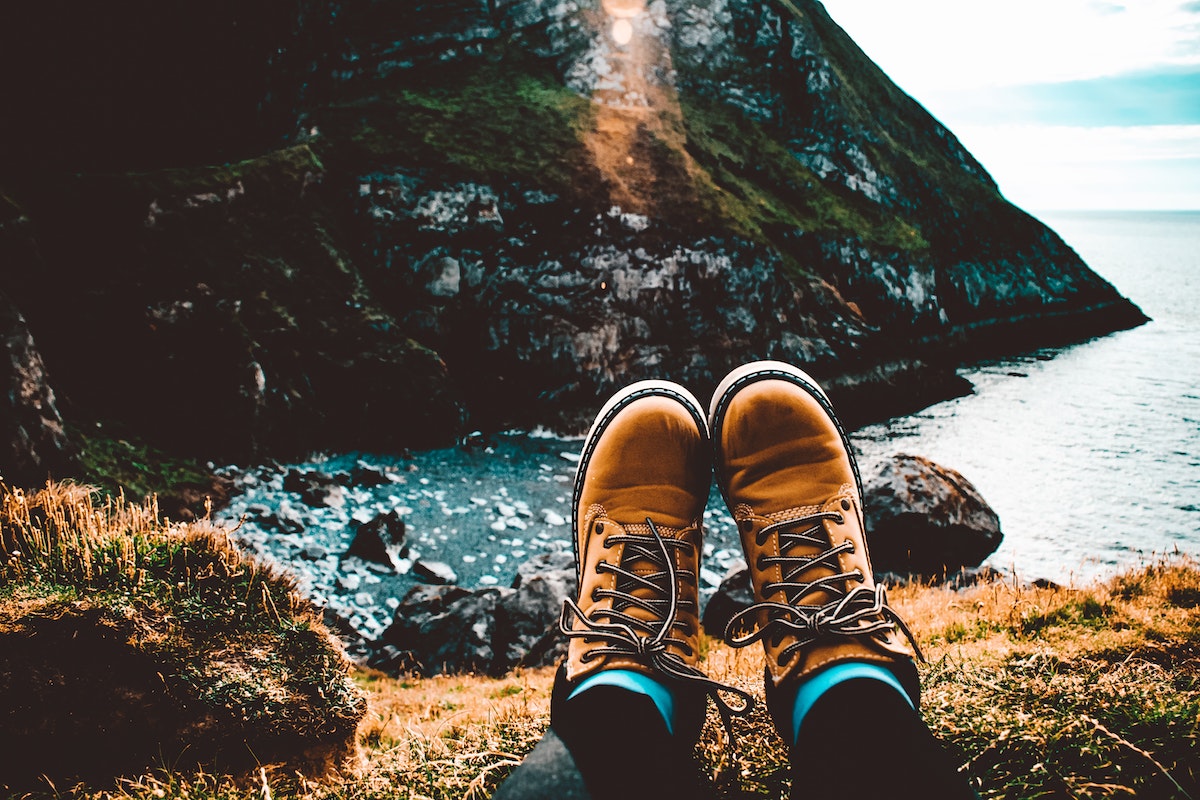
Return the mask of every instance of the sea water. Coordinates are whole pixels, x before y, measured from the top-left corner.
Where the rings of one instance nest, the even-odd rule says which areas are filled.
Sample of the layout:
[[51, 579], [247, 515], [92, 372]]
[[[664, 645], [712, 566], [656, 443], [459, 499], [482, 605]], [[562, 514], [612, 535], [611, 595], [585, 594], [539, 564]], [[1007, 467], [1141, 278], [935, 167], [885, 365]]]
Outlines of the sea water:
[[1200, 212], [1083, 212], [1040, 215], [1093, 268], [1153, 319], [1145, 325], [1084, 342], [975, 365], [960, 372], [976, 386], [974, 394], [934, 405], [918, 413], [860, 429], [852, 437], [866, 473], [873, 461], [897, 451], [922, 455], [959, 471], [976, 486], [1000, 517], [1004, 541], [987, 563], [1025, 577], [1081, 583], [1177, 550], [1200, 556]]

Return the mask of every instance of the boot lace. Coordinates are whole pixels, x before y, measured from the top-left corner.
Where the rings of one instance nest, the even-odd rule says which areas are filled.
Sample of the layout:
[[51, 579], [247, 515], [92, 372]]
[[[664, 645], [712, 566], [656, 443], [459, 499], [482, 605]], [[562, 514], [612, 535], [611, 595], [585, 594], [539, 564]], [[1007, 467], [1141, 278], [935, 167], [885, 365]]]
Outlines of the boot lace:
[[[777, 662], [781, 667], [799, 650], [824, 636], [861, 636], [899, 629], [912, 645], [918, 658], [925, 661], [915, 638], [900, 616], [887, 604], [886, 591], [882, 584], [871, 588], [861, 585], [865, 577], [860, 570], [841, 572], [836, 556], [855, 549], [849, 538], [834, 546], [824, 534], [822, 523], [829, 520], [842, 524], [844, 517], [837, 512], [819, 512], [767, 524], [756, 535], [756, 544], [762, 546], [771, 534], [778, 532], [780, 556], [759, 556], [756, 567], [761, 571], [777, 564], [781, 567], [781, 580], [765, 582], [761, 591], [764, 597], [783, 591], [787, 602], [765, 600], [736, 613], [726, 626], [724, 638], [733, 647], [745, 647], [770, 635], [773, 646], [792, 636], [794, 640], [779, 652]], [[807, 604], [803, 602], [807, 595], [821, 590], [834, 598], [825, 604]], [[804, 573], [818, 565], [833, 570], [831, 574], [804, 580]], [[814, 555], [791, 554], [792, 549], [803, 547], [825, 548]], [[766, 610], [767, 622], [756, 627], [759, 612]], [[861, 582], [851, 590], [846, 588], [849, 579]], [[739, 636], [737, 631], [749, 630]]]
[[[603, 641], [605, 646], [590, 650], [582, 656], [585, 661], [608, 656], [625, 656], [647, 661], [653, 668], [672, 679], [703, 687], [714, 703], [732, 742], [732, 716], [747, 714], [755, 703], [752, 695], [743, 690], [714, 681], [667, 648], [673, 644], [691, 655], [688, 643], [670, 635], [675, 627], [686, 627], [686, 623], [677, 619], [681, 606], [695, 613], [695, 601], [680, 599], [678, 589], [678, 576], [696, 578], [690, 571], [678, 571], [670, 551], [692, 548], [689, 542], [662, 536], [651, 519], [646, 517], [650, 535], [625, 533], [608, 536], [606, 546], [623, 543], [625, 547], [621, 565], [602, 562], [596, 568], [618, 575], [615, 589], [597, 589], [592, 599], [612, 598], [611, 607], [594, 609], [589, 618], [572, 598], [565, 601], [559, 624], [561, 632], [568, 637]], [[637, 559], [654, 565], [656, 572], [638, 575], [626, 566]], [[644, 620], [626, 613], [629, 607], [638, 607], [650, 613], [654, 619]], [[723, 698], [722, 693], [736, 694], [741, 703], [733, 706]], [[647, 589], [649, 596], [634, 595], [633, 589]]]

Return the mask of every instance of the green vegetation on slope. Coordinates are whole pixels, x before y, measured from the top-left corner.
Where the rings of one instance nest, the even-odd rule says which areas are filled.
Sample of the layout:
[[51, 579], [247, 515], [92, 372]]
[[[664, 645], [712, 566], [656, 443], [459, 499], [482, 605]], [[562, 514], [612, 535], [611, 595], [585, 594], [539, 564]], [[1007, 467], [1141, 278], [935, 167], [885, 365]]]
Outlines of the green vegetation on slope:
[[928, 246], [917, 228], [847, 190], [829, 185], [797, 161], [782, 142], [760, 123], [747, 118], [730, 105], [697, 96], [682, 100], [683, 118], [689, 152], [706, 171], [707, 182], [715, 191], [714, 217], [754, 240], [772, 242], [786, 252], [785, 234], [798, 230], [806, 232], [835, 232], [855, 237], [867, 243], [899, 250], [921, 250]]
[[125, 491], [135, 502], [154, 495], [165, 495], [186, 486], [201, 488], [209, 486], [212, 476], [193, 461], [172, 456], [134, 436], [119, 436], [105, 435], [99, 428], [88, 430], [68, 427], [70, 439], [79, 444], [79, 459], [83, 477], [105, 495], [115, 498]]
[[564, 87], [548, 65], [514, 51], [506, 51], [503, 58], [469, 59], [415, 67], [344, 91], [337, 100], [314, 114], [321, 136], [314, 143], [329, 161], [345, 161], [353, 169], [405, 167], [445, 171], [455, 178], [500, 184], [516, 180], [551, 191], [568, 191], [582, 175], [584, 152], [580, 138], [592, 115], [591, 103]]
[[[552, 66], [498, 44], [484, 57], [415, 68], [355, 85], [354, 94], [314, 113], [320, 135], [313, 143], [327, 163], [344, 162], [354, 169], [393, 168], [442, 172], [452, 179], [474, 180], [502, 186], [513, 181], [563, 195], [582, 207], [606, 208], [602, 175], [584, 141], [597, 128], [597, 106], [563, 86]], [[681, 97], [680, 119], [666, 109], [657, 109], [662, 120], [630, 134], [631, 140], [647, 139], [640, 154], [654, 180], [655, 217], [677, 227], [741, 236], [788, 253], [787, 235], [795, 231], [840, 233], [875, 245], [902, 250], [921, 250], [928, 247], [917, 228], [847, 190], [827, 184], [795, 159], [776, 133], [726, 104], [700, 97]], [[627, 124], [638, 127], [638, 114], [630, 112]]]

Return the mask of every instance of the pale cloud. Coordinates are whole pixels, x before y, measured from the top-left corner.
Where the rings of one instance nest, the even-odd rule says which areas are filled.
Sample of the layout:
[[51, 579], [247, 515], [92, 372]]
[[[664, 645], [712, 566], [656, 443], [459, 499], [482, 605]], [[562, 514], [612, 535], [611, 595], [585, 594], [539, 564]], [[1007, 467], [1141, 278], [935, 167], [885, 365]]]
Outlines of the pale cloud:
[[1118, 10], [1114, 3], [1091, 0], [1008, 0], [1004, 3], [964, 2], [960, 0], [826, 0], [825, 7], [867, 54], [905, 90], [919, 99], [924, 92], [1079, 80], [1161, 67], [1200, 64], [1195, 3], [1176, 0], [1139, 0]]
[[[993, 176], [1007, 198], [1026, 209], [1200, 209], [1200, 127], [1193, 116], [1164, 106], [1169, 113], [1154, 113], [1154, 102], [1190, 104], [1193, 93], [1178, 85], [1200, 65], [1200, 0], [1007, 0], [1003, 3], [953, 0], [823, 0], [831, 16], [900, 87], [924, 105], [952, 131]], [[1132, 105], [1121, 87], [1137, 89]], [[1122, 121], [1127, 127], [1108, 127]]]
[[1017, 205], [1032, 210], [1071, 209], [1145, 209], [1200, 208], [1200, 125], [1174, 125], [1131, 127], [1089, 127], [1025, 125], [967, 125], [955, 130], [961, 142], [989, 169], [1005, 196]]

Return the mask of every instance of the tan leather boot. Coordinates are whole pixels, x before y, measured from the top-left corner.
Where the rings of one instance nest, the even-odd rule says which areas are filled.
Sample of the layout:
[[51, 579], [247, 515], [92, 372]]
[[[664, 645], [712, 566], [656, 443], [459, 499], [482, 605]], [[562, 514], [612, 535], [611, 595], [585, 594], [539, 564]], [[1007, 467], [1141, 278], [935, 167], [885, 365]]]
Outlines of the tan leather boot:
[[696, 667], [699, 632], [698, 575], [702, 544], [702, 516], [710, 488], [711, 452], [703, 409], [685, 388], [665, 381], [643, 381], [620, 391], [603, 407], [585, 441], [574, 486], [573, 505], [579, 598], [565, 603], [560, 628], [570, 640], [564, 673], [570, 683], [603, 669], [622, 668], [700, 688], [712, 694], [725, 688], [707, 679]]
[[916, 702], [917, 686], [911, 633], [887, 603], [884, 588], [875, 584], [863, 530], [861, 480], [847, 439], [822, 389], [804, 372], [781, 362], [763, 361], [735, 369], [717, 388], [710, 409], [717, 483], [737, 523], [752, 581], [755, 604], [733, 618], [726, 630], [726, 640], [737, 648], [761, 639], [766, 653], [768, 704], [783, 686], [792, 686], [824, 666], [844, 661], [870, 661], [891, 667]]

